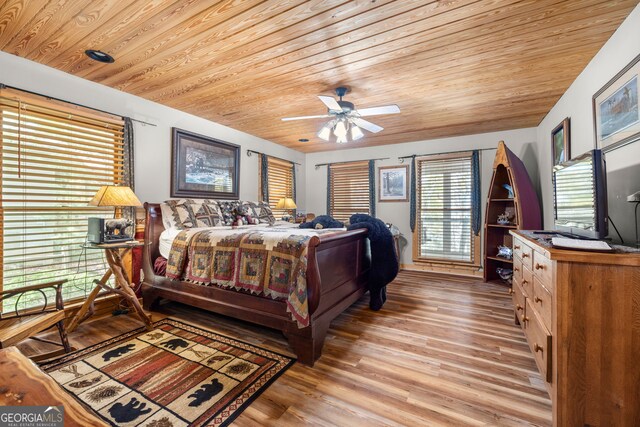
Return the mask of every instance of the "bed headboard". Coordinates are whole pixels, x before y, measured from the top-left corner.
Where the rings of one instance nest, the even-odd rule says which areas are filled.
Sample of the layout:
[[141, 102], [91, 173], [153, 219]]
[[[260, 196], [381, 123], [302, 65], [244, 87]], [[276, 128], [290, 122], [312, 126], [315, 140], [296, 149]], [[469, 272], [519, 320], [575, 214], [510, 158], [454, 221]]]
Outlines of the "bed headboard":
[[160, 256], [159, 247], [159, 241], [160, 235], [164, 230], [161, 211], [160, 204], [156, 203], [144, 203], [145, 213], [146, 211], [145, 220], [145, 243], [148, 245], [145, 252], [149, 254], [149, 264], [152, 266], [156, 258]]

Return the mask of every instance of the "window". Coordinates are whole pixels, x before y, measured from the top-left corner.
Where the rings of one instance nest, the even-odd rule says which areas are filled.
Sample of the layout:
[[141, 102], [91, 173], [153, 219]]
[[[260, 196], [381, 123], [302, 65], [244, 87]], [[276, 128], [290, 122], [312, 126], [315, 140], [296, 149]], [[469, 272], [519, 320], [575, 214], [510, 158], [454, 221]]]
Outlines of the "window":
[[417, 179], [416, 185], [417, 201], [417, 236], [414, 257], [418, 260], [471, 263], [475, 262], [475, 248], [476, 242], [472, 232], [472, 161], [471, 152], [461, 154], [433, 156], [416, 159]]
[[354, 213], [361, 213], [370, 214], [369, 166], [367, 161], [336, 164], [330, 165], [329, 172], [330, 188], [329, 211], [329, 215], [340, 221], [347, 221]]
[[293, 188], [294, 188], [293, 163], [267, 156], [268, 166], [268, 186], [269, 204], [276, 218], [279, 219], [286, 214], [291, 214], [291, 210], [275, 209], [276, 205], [281, 198], [288, 197], [294, 199]]
[[[99, 208], [88, 206], [88, 202], [102, 185], [118, 184], [123, 182], [123, 120], [81, 109], [8, 89], [1, 89], [0, 94], [0, 138], [2, 145], [2, 156], [0, 178], [2, 182], [2, 198], [0, 206], [2, 260], [0, 289], [14, 289], [54, 279], [67, 278], [68, 282], [63, 287], [63, 296], [66, 300], [84, 297], [93, 286], [92, 281], [100, 278], [105, 271], [102, 251], [84, 251], [81, 247], [86, 238], [88, 217], [113, 217], [113, 208]], [[14, 302], [5, 301], [4, 308], [12, 310]], [[28, 308], [29, 301], [21, 301], [21, 307]]]

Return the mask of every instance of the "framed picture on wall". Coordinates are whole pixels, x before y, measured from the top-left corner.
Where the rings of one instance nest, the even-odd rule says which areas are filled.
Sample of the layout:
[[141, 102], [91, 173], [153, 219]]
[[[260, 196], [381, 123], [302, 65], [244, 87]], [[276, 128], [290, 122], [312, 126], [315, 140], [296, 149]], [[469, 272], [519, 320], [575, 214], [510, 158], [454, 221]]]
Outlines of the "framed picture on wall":
[[560, 124], [553, 129], [551, 133], [552, 145], [553, 166], [557, 165], [571, 159], [570, 150], [570, 118], [565, 118]]
[[600, 148], [606, 151], [639, 140], [640, 135], [639, 94], [640, 54], [633, 61], [622, 70], [593, 96], [593, 108], [595, 132], [596, 148]]
[[403, 202], [408, 201], [408, 165], [397, 166], [379, 167], [379, 202]]
[[172, 127], [171, 197], [185, 197], [223, 199], [239, 199], [239, 194], [240, 146]]

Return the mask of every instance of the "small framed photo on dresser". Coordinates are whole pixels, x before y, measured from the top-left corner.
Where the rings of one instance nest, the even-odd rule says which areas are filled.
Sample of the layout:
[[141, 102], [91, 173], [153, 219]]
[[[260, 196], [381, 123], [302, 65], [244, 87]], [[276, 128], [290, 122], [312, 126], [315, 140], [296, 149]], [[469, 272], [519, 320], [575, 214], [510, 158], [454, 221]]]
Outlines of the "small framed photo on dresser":
[[640, 54], [622, 70], [592, 97], [596, 147], [606, 151], [640, 140], [639, 82], [640, 68]]

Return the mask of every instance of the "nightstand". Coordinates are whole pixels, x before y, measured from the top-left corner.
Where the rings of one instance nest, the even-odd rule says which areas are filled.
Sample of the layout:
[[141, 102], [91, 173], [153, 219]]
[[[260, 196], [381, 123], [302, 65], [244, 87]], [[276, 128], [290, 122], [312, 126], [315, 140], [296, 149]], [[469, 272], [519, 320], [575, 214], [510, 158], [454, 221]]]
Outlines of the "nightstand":
[[[104, 250], [106, 259], [109, 265], [109, 269], [98, 282], [96, 280], [96, 286], [91, 292], [78, 312], [72, 319], [67, 327], [67, 332], [70, 333], [81, 323], [93, 315], [94, 311], [94, 300], [103, 290], [105, 294], [116, 293], [131, 304], [139, 318], [144, 322], [148, 330], [152, 330], [152, 320], [143, 310], [127, 277], [126, 269], [123, 263], [123, 259], [133, 248], [144, 246], [144, 243], [136, 241], [127, 242], [107, 244], [86, 244], [82, 246], [87, 250]], [[115, 286], [111, 287], [107, 282], [113, 274]]]

